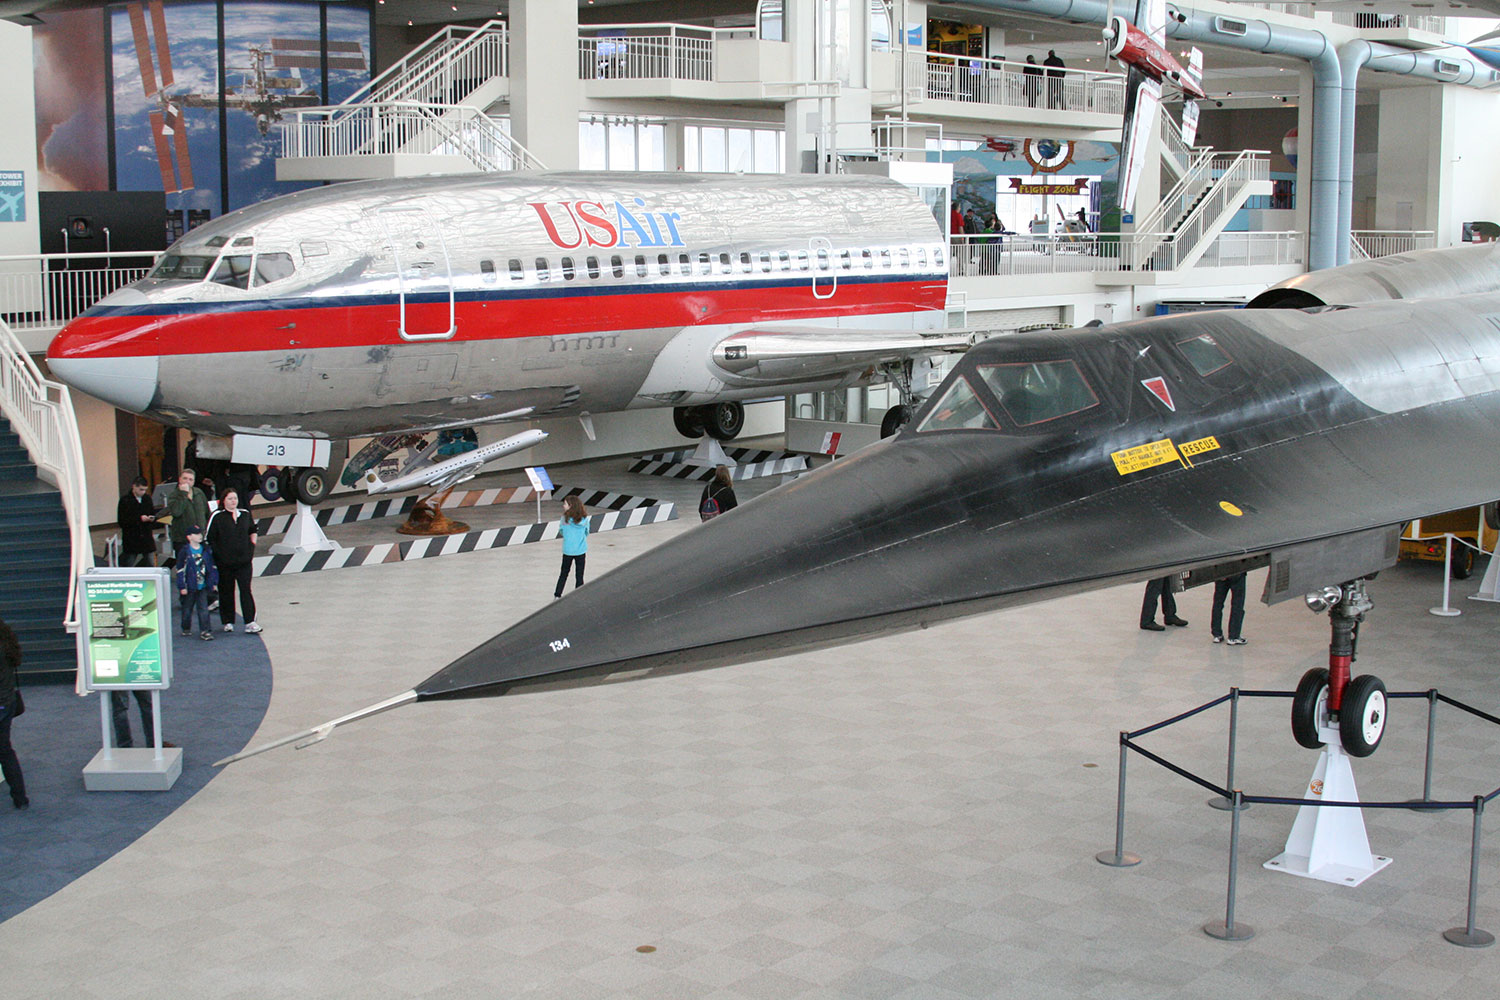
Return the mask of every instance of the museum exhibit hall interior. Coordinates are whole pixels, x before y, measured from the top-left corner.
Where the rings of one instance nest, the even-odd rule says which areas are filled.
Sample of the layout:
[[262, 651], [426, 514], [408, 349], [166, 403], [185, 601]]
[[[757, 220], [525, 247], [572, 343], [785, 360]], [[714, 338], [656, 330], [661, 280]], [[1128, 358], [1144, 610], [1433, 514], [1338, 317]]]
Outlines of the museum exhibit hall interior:
[[0, 996], [11, 997], [866, 999], [1484, 997], [1500, 974], [1500, 849], [1488, 806], [1500, 793], [1500, 475], [1489, 458], [1500, 437], [1500, 0], [131, 0], [0, 0], [0, 459], [0, 819]]

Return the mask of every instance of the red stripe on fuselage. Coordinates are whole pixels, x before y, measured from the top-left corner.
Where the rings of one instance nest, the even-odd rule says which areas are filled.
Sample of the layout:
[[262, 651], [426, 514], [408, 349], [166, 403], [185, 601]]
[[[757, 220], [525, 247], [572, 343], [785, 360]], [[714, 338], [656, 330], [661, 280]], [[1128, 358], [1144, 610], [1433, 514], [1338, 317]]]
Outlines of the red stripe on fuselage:
[[[946, 280], [938, 278], [862, 284], [841, 283], [832, 299], [814, 299], [810, 282], [793, 287], [710, 289], [695, 291], [462, 301], [455, 304], [456, 342], [718, 324], [787, 323], [847, 316], [942, 310], [946, 302]], [[55, 359], [186, 355], [361, 347], [401, 343], [398, 303], [394, 298], [382, 303], [354, 306], [319, 306], [219, 312], [190, 312], [174, 315], [110, 315], [78, 317], [56, 336], [47, 353]], [[447, 302], [407, 304], [407, 329], [410, 334], [448, 329]]]

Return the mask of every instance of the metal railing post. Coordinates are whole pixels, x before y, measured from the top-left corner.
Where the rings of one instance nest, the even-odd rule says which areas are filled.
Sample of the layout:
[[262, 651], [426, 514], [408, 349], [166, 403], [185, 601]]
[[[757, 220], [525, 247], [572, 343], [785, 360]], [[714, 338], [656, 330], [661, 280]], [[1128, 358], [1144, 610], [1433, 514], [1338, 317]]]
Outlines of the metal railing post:
[[1472, 948], [1488, 947], [1495, 943], [1494, 935], [1475, 927], [1477, 900], [1477, 889], [1483, 812], [1485, 803], [1484, 797], [1476, 795], [1474, 799], [1472, 841], [1467, 905], [1466, 924], [1463, 928], [1451, 928], [1443, 933], [1444, 939], [1456, 945]]
[[1103, 864], [1114, 867], [1131, 867], [1139, 864], [1141, 859], [1137, 856], [1123, 852], [1123, 845], [1126, 792], [1127, 732], [1121, 731], [1119, 738], [1120, 743], [1115, 846], [1113, 850], [1100, 852], [1096, 855], [1096, 860]]
[[[1235, 789], [1235, 770], [1238, 716], [1240, 689], [1233, 686], [1230, 690], [1230, 718], [1225, 789]], [[1207, 801], [1211, 807], [1222, 810], [1226, 810], [1234, 807], [1234, 799], [1229, 796], [1216, 796]], [[1239, 808], [1249, 808], [1249, 806], [1241, 803]]]
[[1445, 533], [1445, 552], [1443, 582], [1443, 602], [1441, 607], [1429, 608], [1429, 613], [1436, 616], [1449, 617], [1461, 615], [1461, 610], [1450, 607], [1451, 566], [1453, 544], [1456, 537], [1450, 533]]
[[1209, 936], [1228, 941], [1243, 941], [1253, 937], [1255, 932], [1249, 925], [1236, 924], [1234, 915], [1237, 889], [1237, 871], [1240, 819], [1244, 807], [1242, 790], [1233, 789], [1231, 811], [1231, 833], [1225, 920], [1214, 921], [1204, 925], [1203, 929]]

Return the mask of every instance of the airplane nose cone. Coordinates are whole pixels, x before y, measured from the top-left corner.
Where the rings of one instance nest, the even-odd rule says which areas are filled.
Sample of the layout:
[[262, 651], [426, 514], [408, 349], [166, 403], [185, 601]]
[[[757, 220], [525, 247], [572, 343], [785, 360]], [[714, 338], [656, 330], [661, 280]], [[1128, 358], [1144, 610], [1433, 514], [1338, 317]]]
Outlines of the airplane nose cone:
[[68, 385], [121, 409], [139, 413], [148, 409], [156, 395], [158, 380], [158, 358], [154, 356], [136, 357], [69, 357], [49, 356], [48, 365], [56, 377]]

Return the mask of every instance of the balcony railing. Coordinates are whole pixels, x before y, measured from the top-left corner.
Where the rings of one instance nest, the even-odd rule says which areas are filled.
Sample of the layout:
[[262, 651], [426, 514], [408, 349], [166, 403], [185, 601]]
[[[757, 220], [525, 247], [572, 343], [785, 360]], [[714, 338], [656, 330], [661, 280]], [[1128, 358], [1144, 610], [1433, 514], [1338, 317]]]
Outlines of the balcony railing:
[[15, 331], [57, 329], [106, 295], [145, 276], [154, 262], [156, 254], [92, 253], [0, 256], [0, 317]]
[[1333, 23], [1365, 30], [1396, 29], [1403, 29], [1417, 30], [1441, 35], [1445, 29], [1445, 18], [1436, 16], [1401, 14], [1386, 14], [1371, 12], [1346, 12], [1336, 11], [1331, 14]]
[[[1138, 258], [1131, 235], [1084, 233], [1048, 235], [1027, 234], [958, 236], [951, 239], [950, 277], [1000, 276], [1141, 270], [1164, 270], [1176, 260], [1157, 253]], [[1295, 264], [1305, 259], [1305, 236], [1299, 232], [1223, 232], [1212, 241], [1195, 266], [1210, 267]], [[1161, 246], [1170, 246], [1165, 234], [1133, 234], [1138, 239]]]
[[1365, 230], [1350, 232], [1350, 254], [1352, 259], [1372, 259], [1415, 250], [1435, 248], [1437, 235], [1432, 231], [1383, 231]]
[[542, 169], [542, 165], [501, 124], [474, 106], [397, 102], [345, 108], [299, 108], [281, 121], [284, 158], [368, 155], [453, 155], [465, 158], [480, 171]]
[[579, 30], [579, 79], [584, 80], [629, 79], [666, 79], [713, 83], [717, 78], [717, 52], [719, 44], [726, 39], [754, 38], [752, 28], [714, 29], [676, 24], [589, 25]]
[[341, 103], [345, 107], [372, 103], [379, 104], [397, 101], [454, 104], [487, 80], [508, 75], [508, 28], [503, 20], [492, 20], [477, 28], [450, 25], [437, 33]]
[[[1124, 78], [1123, 74], [1069, 69], [1060, 77], [1026, 73], [1027, 64], [1007, 61], [927, 53], [925, 57], [926, 97], [930, 99], [1022, 108], [1123, 115], [1124, 105]], [[1030, 66], [1035, 70], [1043, 70], [1042, 66]]]

